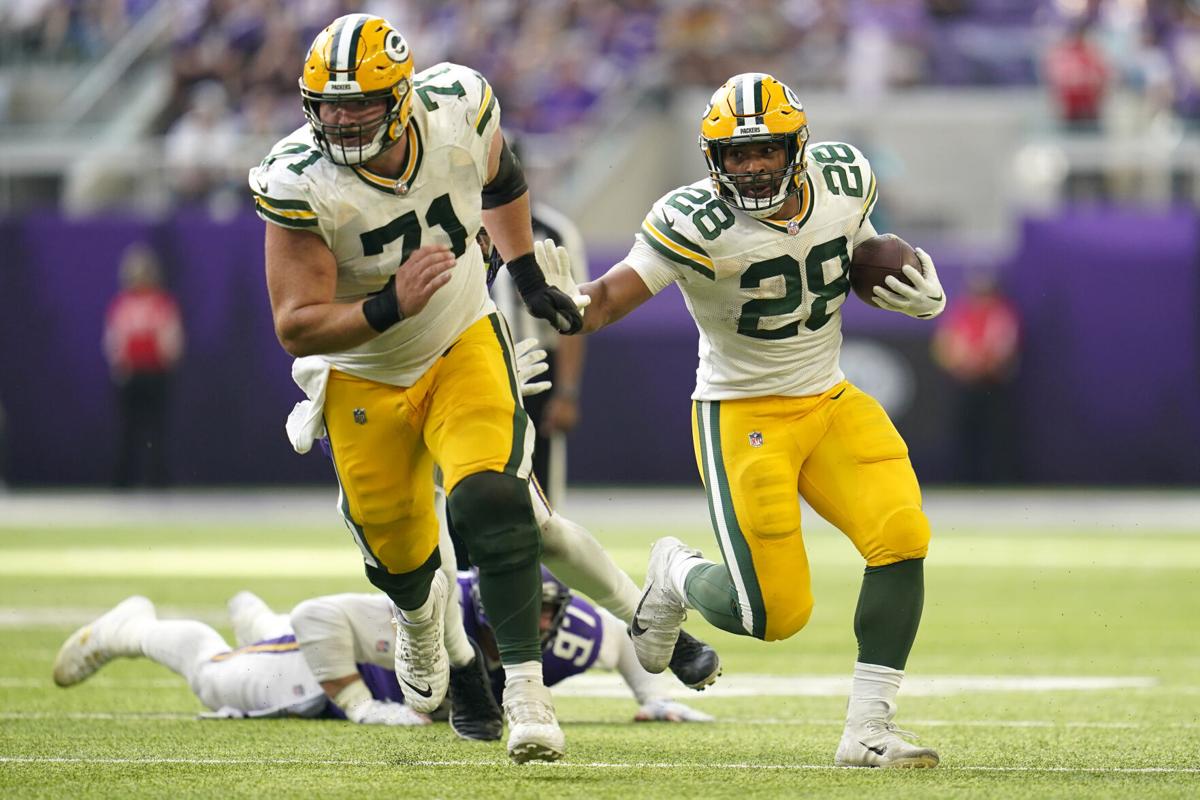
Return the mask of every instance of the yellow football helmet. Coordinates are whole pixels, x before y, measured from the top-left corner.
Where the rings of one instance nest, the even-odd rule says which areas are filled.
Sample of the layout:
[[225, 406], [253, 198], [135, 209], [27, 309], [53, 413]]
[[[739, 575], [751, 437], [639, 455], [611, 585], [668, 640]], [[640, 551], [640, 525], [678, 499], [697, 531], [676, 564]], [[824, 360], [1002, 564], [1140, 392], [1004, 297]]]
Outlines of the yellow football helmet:
[[[762, 73], [743, 73], [732, 77], [713, 94], [702, 119], [699, 144], [705, 156], [715, 191], [727, 203], [757, 218], [766, 218], [776, 213], [790, 196], [800, 191], [807, 166], [805, 149], [808, 138], [806, 115], [800, 102], [790, 88], [770, 75]], [[787, 158], [783, 168], [767, 172], [748, 181], [746, 174], [732, 173], [725, 168], [724, 155], [729, 146], [763, 142], [777, 142], [784, 147]], [[771, 188], [764, 196], [748, 195], [741, 190], [766, 185]]]
[[[346, 165], [361, 164], [375, 157], [398, 141], [411, 116], [413, 63], [410, 48], [400, 33], [383, 18], [366, 14], [350, 14], [338, 18], [316, 36], [307, 53], [299, 83], [305, 114], [318, 147], [335, 163]], [[320, 109], [323, 104], [371, 102], [380, 98], [388, 101], [381, 116], [345, 125], [321, 120]]]

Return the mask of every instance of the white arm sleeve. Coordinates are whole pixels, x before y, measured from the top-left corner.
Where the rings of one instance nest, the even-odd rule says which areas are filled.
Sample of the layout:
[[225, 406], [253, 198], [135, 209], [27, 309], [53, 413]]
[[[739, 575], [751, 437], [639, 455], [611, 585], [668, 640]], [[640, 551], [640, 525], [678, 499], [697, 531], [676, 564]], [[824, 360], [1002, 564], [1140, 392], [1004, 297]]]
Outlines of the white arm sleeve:
[[601, 608], [599, 612], [603, 621], [603, 641], [600, 655], [594, 666], [607, 669], [616, 669], [630, 688], [637, 702], [641, 705], [655, 699], [669, 699], [671, 695], [666, 678], [660, 675], [652, 675], [643, 668], [638, 660], [631, 641], [626, 631], [626, 625], [609, 612]]
[[301, 602], [292, 610], [291, 622], [301, 651], [313, 674], [319, 682], [344, 678], [356, 674], [354, 638], [348, 615], [331, 597], [319, 597]]

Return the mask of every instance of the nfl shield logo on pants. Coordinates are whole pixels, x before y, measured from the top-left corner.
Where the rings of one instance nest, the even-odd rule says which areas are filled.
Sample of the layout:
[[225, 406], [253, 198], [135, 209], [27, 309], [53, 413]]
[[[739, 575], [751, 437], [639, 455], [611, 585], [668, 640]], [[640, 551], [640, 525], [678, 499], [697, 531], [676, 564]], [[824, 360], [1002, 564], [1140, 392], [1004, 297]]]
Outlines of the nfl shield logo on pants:
[[751, 446], [756, 448], [762, 446], [764, 442], [763, 435], [760, 431], [754, 431], [749, 434], [749, 442]]
[[367, 422], [366, 412], [364, 408], [354, 408], [353, 415], [355, 423], [362, 425]]

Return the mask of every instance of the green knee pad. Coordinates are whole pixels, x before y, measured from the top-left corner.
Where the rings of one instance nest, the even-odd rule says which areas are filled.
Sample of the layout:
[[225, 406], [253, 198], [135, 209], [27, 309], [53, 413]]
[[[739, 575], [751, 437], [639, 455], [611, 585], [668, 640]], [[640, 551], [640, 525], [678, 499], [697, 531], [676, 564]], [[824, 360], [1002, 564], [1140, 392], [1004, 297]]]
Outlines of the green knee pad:
[[482, 472], [469, 476], [458, 483], [448, 497], [448, 510], [454, 521], [456, 531], [468, 548], [473, 563], [483, 571], [502, 572], [538, 563], [541, 555], [541, 539], [534, 517], [527, 481], [510, 475], [496, 472]]
[[366, 565], [365, 570], [369, 581], [375, 586], [389, 596], [399, 609], [410, 610], [419, 608], [428, 598], [433, 577], [441, 563], [439, 551], [435, 549], [426, 562], [416, 569], [407, 573], [393, 574], [383, 569]]
[[480, 573], [480, 596], [495, 635], [502, 662], [507, 666], [541, 660], [539, 625], [541, 610], [540, 535], [535, 521], [527, 482], [513, 476], [492, 472], [474, 474], [460, 481], [449, 496], [449, 508], [458, 532], [465, 542]]

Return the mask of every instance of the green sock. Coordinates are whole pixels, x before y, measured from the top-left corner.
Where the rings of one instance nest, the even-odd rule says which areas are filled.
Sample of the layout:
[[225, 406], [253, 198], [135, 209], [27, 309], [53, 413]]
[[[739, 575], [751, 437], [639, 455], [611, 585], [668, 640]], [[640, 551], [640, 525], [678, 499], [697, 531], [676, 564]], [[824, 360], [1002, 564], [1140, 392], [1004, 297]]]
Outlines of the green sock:
[[739, 635], [751, 635], [743, 627], [737, 593], [728, 569], [724, 564], [708, 563], [693, 568], [689, 571], [685, 580], [686, 599], [689, 605], [700, 611], [706, 620], [718, 628]]
[[480, 596], [504, 664], [517, 664], [528, 661], [541, 661], [542, 655], [538, 632], [541, 613], [541, 574], [539, 561], [529, 565], [501, 571], [480, 569]]
[[924, 591], [923, 580], [923, 559], [911, 559], [884, 566], [866, 568], [854, 619], [854, 629], [859, 648], [858, 659], [860, 663], [878, 665], [903, 671], [917, 632], [922, 612]]

